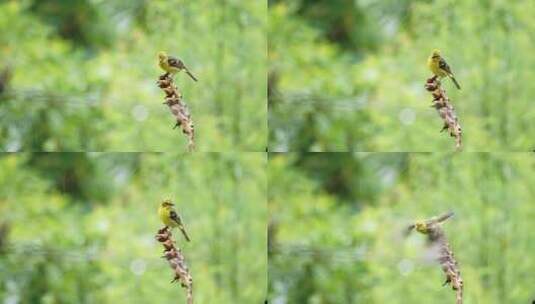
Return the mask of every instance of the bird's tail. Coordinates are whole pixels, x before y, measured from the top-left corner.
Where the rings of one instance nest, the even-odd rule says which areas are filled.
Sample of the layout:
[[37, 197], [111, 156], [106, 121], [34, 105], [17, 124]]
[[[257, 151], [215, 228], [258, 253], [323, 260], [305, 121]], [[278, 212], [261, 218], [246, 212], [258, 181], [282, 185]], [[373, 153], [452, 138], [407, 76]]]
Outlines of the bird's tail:
[[453, 75], [450, 75], [450, 77], [453, 82], [457, 88], [457, 89], [461, 90], [461, 88], [457, 81], [456, 80]]
[[197, 82], [198, 81], [196, 77], [187, 69], [185, 70], [188, 75], [195, 81]]
[[181, 225], [180, 224], [179, 228], [187, 241], [190, 242], [190, 239], [187, 233], [186, 232], [185, 228]]

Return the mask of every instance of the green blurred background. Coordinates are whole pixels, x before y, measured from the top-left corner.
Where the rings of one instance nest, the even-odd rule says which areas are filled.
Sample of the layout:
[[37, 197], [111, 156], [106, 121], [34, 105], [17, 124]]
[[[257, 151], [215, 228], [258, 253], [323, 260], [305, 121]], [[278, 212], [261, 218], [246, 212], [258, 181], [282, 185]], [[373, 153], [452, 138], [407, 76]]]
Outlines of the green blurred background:
[[183, 252], [193, 277], [195, 303], [261, 303], [265, 299], [267, 282], [266, 225], [267, 214], [266, 195], [266, 155], [259, 153], [238, 154], [230, 153], [177, 154], [139, 153], [38, 153], [34, 154], [3, 154], [0, 159], [0, 301], [7, 303], [185, 303], [185, 291], [177, 284], [170, 284], [174, 274], [162, 257], [163, 248], [153, 237], [162, 226], [155, 210], [162, 199], [171, 198], [175, 201], [192, 241], [187, 243], [175, 232], [174, 236]]
[[355, 303], [425, 303], [450, 304], [455, 302], [455, 294], [450, 287], [441, 287], [445, 277], [439, 265], [434, 262], [423, 235], [414, 233], [405, 238], [404, 231], [413, 220], [431, 217], [452, 210], [456, 216], [442, 225], [459, 264], [464, 283], [465, 303], [531, 303], [535, 298], [535, 261], [532, 256], [535, 251], [535, 175], [535, 156], [527, 153], [465, 153], [461, 154], [435, 153], [370, 153], [325, 153], [291, 154], [270, 154], [268, 170], [268, 205], [270, 217], [268, 226], [269, 290], [270, 304], [293, 303], [326, 304]]
[[160, 49], [180, 57], [199, 79], [196, 84], [184, 74], [177, 75], [176, 81], [191, 111], [196, 130], [197, 151], [265, 151], [267, 142], [266, 72], [266, 20], [267, 4], [263, 1], [209, 0], [198, 1], [97, 0], [7, 0], [0, 3], [0, 151], [186, 151], [186, 139], [178, 129], [173, 130], [174, 120], [167, 106], [163, 104], [163, 93], [155, 84], [161, 72], [157, 66], [156, 54]]
[[462, 87], [462, 91], [457, 91], [448, 79], [443, 82], [459, 117], [464, 134], [464, 151], [529, 151], [534, 149], [535, 113], [532, 106], [535, 95], [535, 24], [533, 17], [535, 2], [529, 0], [507, 1], [469, 0], [464, 1], [444, 0], [429, 1], [413, 0], [368, 0], [364, 1], [334, 0], [269, 0], [268, 18], [269, 64], [269, 151], [451, 151], [455, 149], [453, 139], [440, 131], [442, 122], [435, 110], [430, 108], [432, 96], [422, 87], [430, 74], [426, 66], [426, 60], [433, 48], [439, 48], [449, 63]]

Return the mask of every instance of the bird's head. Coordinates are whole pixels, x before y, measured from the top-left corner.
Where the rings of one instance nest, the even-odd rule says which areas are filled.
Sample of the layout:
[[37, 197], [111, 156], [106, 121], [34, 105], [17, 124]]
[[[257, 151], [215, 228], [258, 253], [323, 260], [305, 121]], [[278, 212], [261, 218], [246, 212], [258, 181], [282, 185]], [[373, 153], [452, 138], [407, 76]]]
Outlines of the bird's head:
[[419, 221], [414, 224], [415, 230], [421, 233], [426, 234], [428, 232], [428, 228], [426, 223], [423, 221]]
[[432, 52], [431, 57], [434, 58], [440, 58], [440, 50], [438, 49], [434, 49]]
[[159, 51], [161, 52], [158, 52], [158, 56], [159, 60], [165, 60], [167, 58], [167, 54], [163, 51]]
[[166, 208], [168, 208], [174, 206], [174, 204], [172, 203], [170, 199], [168, 199], [164, 200], [161, 204], [161, 207]]

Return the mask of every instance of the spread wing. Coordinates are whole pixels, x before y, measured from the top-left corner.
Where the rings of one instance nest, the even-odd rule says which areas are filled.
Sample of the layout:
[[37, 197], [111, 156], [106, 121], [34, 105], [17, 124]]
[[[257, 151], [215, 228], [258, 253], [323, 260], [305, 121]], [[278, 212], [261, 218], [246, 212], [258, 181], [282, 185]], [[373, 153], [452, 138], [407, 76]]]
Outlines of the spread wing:
[[431, 225], [436, 223], [440, 223], [448, 219], [454, 215], [455, 214], [451, 211], [436, 217], [434, 217], [426, 222], [427, 225]]
[[438, 217], [436, 221], [439, 223], [444, 221], [453, 216], [454, 214], [455, 213], [451, 211], [449, 212], [444, 214]]
[[416, 225], [414, 224], [412, 224], [408, 226], [403, 229], [403, 235], [404, 237], [408, 237], [414, 229], [415, 227], [416, 229]]
[[404, 236], [407, 237], [412, 231], [415, 227], [415, 226], [416, 225], [412, 224], [410, 225], [406, 228], [405, 228], [404, 232]]

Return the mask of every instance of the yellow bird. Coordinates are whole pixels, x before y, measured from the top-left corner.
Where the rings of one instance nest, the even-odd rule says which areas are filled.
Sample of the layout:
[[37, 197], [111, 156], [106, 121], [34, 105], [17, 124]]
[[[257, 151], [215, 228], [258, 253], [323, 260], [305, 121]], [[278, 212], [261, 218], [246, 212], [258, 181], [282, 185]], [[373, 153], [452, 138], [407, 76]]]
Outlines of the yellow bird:
[[427, 61], [427, 65], [433, 74], [441, 78], [446, 76], [451, 78], [456, 87], [460, 90], [461, 88], [460, 86], [454, 77], [453, 73], [452, 73], [450, 68], [443, 57], [441, 57], [439, 49], [435, 49], [429, 57]]
[[184, 71], [195, 81], [197, 81], [197, 79], [188, 69], [183, 62], [183, 61], [175, 57], [169, 56], [164, 52], [160, 51], [158, 54], [159, 61], [159, 65], [163, 70], [172, 75], [173, 75], [182, 70], [186, 70]]
[[454, 215], [454, 213], [450, 211], [450, 212], [443, 214], [443, 215], [426, 220], [421, 220], [416, 222], [408, 227], [406, 233], [408, 234], [414, 229], [419, 232], [423, 234], [427, 234], [431, 233], [429, 232], [437, 229], [434, 229], [434, 227], [439, 224], [445, 221]]
[[171, 228], [178, 227], [188, 242], [190, 241], [190, 239], [186, 232], [180, 216], [179, 216], [174, 207], [174, 204], [169, 200], [164, 200], [160, 205], [158, 209], [158, 214], [161, 220], [166, 226]]

